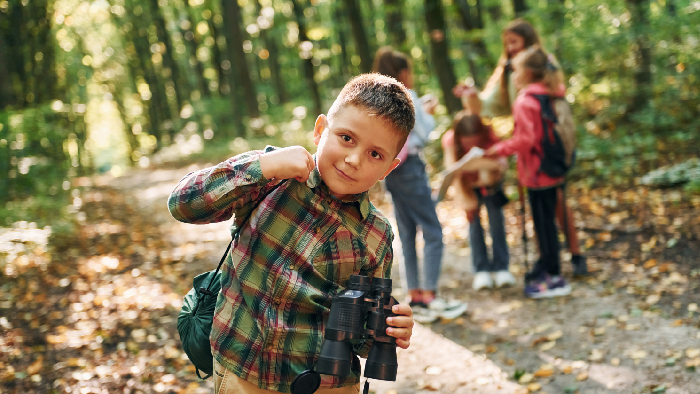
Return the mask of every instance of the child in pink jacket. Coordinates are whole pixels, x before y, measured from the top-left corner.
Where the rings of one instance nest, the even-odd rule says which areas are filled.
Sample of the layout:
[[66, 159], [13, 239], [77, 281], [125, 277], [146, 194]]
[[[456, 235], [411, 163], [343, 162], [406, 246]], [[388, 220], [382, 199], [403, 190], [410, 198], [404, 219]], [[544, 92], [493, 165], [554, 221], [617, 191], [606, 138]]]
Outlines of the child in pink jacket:
[[520, 184], [528, 189], [532, 215], [540, 252], [540, 257], [531, 271], [526, 274], [525, 295], [530, 298], [543, 298], [569, 295], [572, 289], [561, 275], [560, 258], [560, 247], [555, 219], [555, 212], [557, 197], [557, 189], [564, 181], [564, 177], [552, 178], [539, 169], [543, 155], [542, 140], [544, 136], [540, 103], [533, 95], [549, 95], [553, 97], [563, 97], [565, 90], [564, 85], [558, 84], [556, 77], [556, 67], [546, 53], [536, 45], [519, 53], [513, 61], [513, 79], [519, 92], [513, 106], [514, 130], [512, 138], [496, 144], [486, 152], [486, 156], [509, 156], [517, 153], [517, 171]]

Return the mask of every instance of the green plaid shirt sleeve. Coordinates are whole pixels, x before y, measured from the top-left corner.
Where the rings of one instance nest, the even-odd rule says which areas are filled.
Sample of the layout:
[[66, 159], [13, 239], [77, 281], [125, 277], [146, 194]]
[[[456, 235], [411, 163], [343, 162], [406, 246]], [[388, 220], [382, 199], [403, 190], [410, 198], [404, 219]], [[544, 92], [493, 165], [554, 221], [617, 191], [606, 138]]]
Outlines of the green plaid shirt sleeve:
[[[222, 290], [219, 294], [210, 338], [213, 355], [218, 362], [240, 377], [266, 390], [289, 392], [291, 383], [298, 374], [313, 367], [320, 351], [325, 326], [333, 296], [342, 290], [352, 274], [389, 277], [393, 255], [391, 247], [392, 233], [389, 221], [370, 203], [366, 192], [341, 201], [333, 197], [315, 168], [306, 184], [290, 178], [268, 194], [271, 183], [261, 175], [258, 158], [262, 152], [251, 152], [231, 159], [214, 167], [188, 174], [170, 195], [169, 208], [178, 220], [193, 223], [205, 223], [227, 220], [235, 213], [236, 217], [250, 216], [237, 233], [222, 270]], [[350, 376], [344, 378], [322, 375], [322, 389], [358, 384], [360, 375], [359, 362], [354, 362]], [[354, 343], [356, 353], [366, 355], [372, 342]]]

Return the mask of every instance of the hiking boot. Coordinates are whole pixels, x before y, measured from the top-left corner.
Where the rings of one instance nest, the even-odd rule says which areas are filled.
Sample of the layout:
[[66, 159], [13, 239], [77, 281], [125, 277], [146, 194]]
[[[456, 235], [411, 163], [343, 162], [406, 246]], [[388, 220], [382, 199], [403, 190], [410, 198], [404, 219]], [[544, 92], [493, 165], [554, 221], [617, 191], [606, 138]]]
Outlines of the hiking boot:
[[494, 277], [495, 287], [498, 288], [513, 286], [516, 284], [516, 280], [512, 273], [507, 270], [501, 270], [503, 271], [498, 271], [494, 273]]
[[526, 284], [524, 291], [526, 297], [535, 299], [544, 298], [549, 298], [569, 295], [572, 291], [571, 287], [562, 276], [558, 275], [554, 276], [547, 274], [543, 274], [537, 279], [533, 280]]
[[584, 276], [588, 276], [588, 271], [586, 259], [584, 256], [578, 255], [572, 255], [571, 261], [574, 267], [573, 273], [574, 277]]
[[486, 288], [493, 288], [493, 280], [491, 276], [490, 272], [477, 272], [474, 277], [472, 285], [473, 289], [477, 291]]

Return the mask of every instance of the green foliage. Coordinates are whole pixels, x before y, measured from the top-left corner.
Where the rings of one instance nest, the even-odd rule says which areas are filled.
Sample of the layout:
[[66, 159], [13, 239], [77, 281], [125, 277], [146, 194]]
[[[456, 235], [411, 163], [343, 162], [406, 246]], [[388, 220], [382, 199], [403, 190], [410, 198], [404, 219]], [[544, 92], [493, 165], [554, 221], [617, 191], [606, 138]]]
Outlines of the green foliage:
[[666, 187], [688, 182], [695, 185], [690, 187], [691, 190], [700, 184], [700, 159], [695, 158], [676, 165], [663, 167], [652, 171], [648, 173], [641, 178], [641, 183], [645, 185]]

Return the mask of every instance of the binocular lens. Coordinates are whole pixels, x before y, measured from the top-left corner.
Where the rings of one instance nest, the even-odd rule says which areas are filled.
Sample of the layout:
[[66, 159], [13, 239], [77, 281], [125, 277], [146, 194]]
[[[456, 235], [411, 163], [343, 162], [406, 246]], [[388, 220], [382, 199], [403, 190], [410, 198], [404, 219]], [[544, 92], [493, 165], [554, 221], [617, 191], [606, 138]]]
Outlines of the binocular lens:
[[322, 348], [316, 364], [316, 371], [321, 374], [340, 376], [348, 376], [351, 370], [352, 356], [352, 348], [350, 342], [344, 342], [329, 340], [325, 340], [322, 345]]
[[367, 378], [389, 381], [395, 381], [398, 368], [398, 364], [396, 352], [396, 347], [395, 343], [386, 343], [375, 341], [370, 350], [365, 367], [364, 376]]

